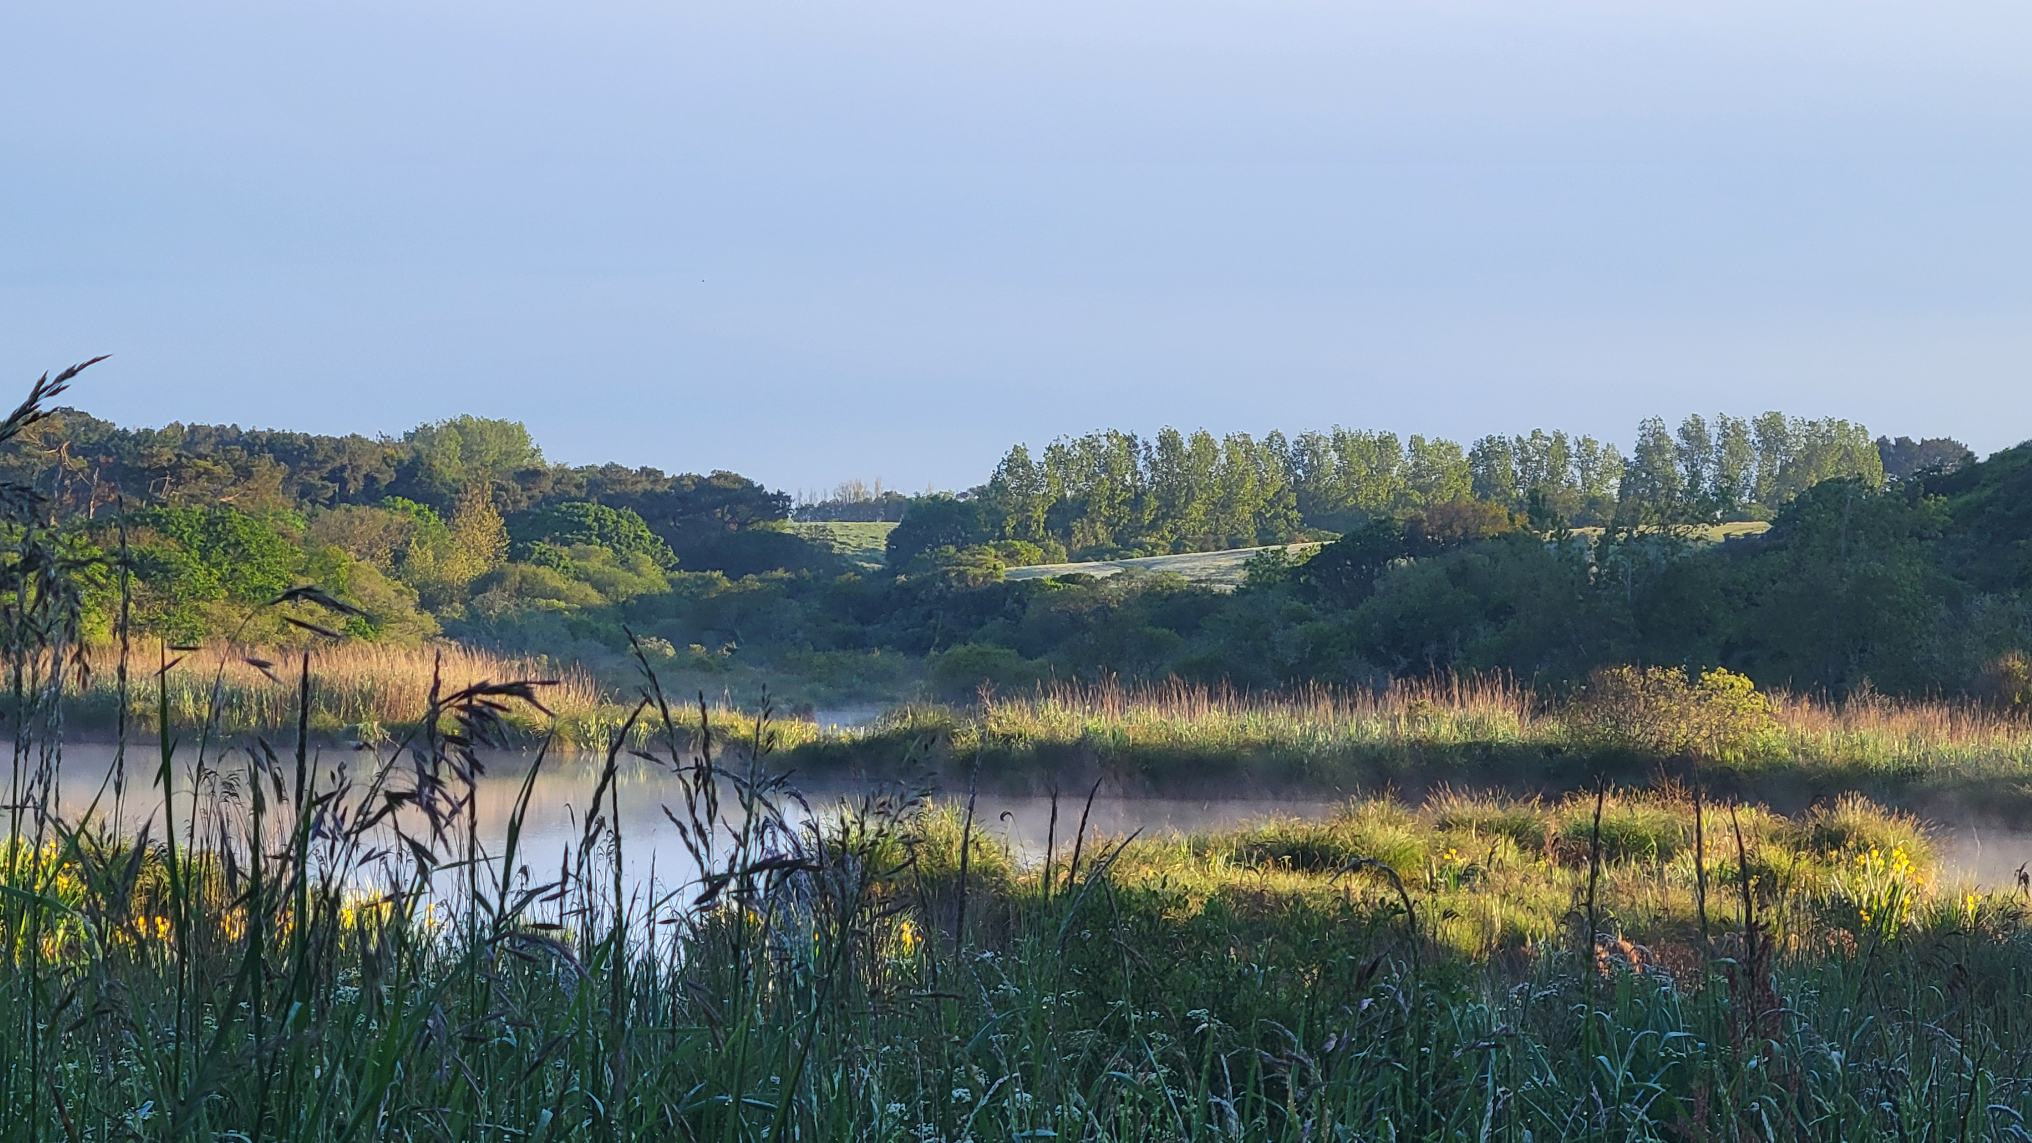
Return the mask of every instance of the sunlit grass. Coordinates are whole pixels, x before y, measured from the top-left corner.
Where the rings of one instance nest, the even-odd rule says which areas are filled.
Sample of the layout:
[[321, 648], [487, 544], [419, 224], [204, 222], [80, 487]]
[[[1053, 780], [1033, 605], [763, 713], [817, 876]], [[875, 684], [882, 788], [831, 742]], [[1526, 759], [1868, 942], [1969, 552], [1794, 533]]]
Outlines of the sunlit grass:
[[[533, 692], [544, 707], [510, 704], [500, 713], [526, 745], [554, 732], [558, 749], [596, 749], [626, 722], [640, 695], [604, 683], [582, 664], [536, 656], [507, 655], [450, 641], [420, 647], [351, 641], [312, 649], [310, 730], [322, 739], [373, 744], [397, 739], [415, 731], [426, 713], [434, 678], [444, 694], [475, 683], [526, 679], [545, 683]], [[131, 650], [127, 700], [128, 728], [138, 734], [154, 734], [162, 705], [154, 681], [161, 664], [174, 664], [165, 675], [170, 723], [193, 731], [207, 726], [227, 739], [261, 733], [273, 738], [295, 730], [302, 650], [208, 645], [184, 652], [138, 641]], [[66, 689], [72, 727], [104, 734], [118, 727], [119, 693], [116, 647], [98, 647], [85, 653], [83, 673], [72, 672]], [[754, 733], [754, 712], [729, 705], [724, 694], [709, 696], [709, 710], [722, 735], [738, 742]], [[774, 719], [770, 730], [778, 745], [789, 748], [816, 737], [819, 728], [807, 721]], [[671, 719], [686, 734], [695, 733], [700, 722], [696, 699], [673, 695]]]
[[[927, 742], [952, 772], [966, 772], [977, 759], [990, 778], [1036, 784], [1065, 771], [1108, 775], [1132, 787], [1255, 790], [1285, 787], [1437, 789], [1452, 784], [1560, 789], [1580, 786], [1605, 770], [1632, 781], [1650, 780], [1662, 765], [1683, 779], [1692, 773], [1692, 756], [1661, 756], [1635, 744], [1606, 744], [1574, 727], [1560, 701], [1500, 677], [1400, 681], [1373, 693], [1314, 686], [1289, 692], [1251, 693], [1179, 683], [1149, 686], [1063, 685], [990, 698], [969, 707], [920, 705], [896, 709], [872, 733], [815, 744], [814, 764], [857, 762], [873, 751], [893, 751], [910, 742]], [[2032, 776], [2032, 721], [1967, 704], [1893, 701], [1866, 695], [1838, 704], [1779, 694], [1768, 696], [1768, 713], [1726, 757], [1699, 760], [1702, 773], [1736, 791], [1850, 789], [1901, 802], [1945, 794], [1973, 800], [2016, 793]]]

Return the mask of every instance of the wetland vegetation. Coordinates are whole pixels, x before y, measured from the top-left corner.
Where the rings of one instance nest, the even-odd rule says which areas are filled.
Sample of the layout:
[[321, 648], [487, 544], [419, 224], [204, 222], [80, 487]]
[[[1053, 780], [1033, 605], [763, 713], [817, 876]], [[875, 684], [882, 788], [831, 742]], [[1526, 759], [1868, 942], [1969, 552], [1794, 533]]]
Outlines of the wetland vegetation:
[[[13, 479], [0, 485], [0, 642], [14, 750], [0, 878], [0, 1133], [29, 1140], [1524, 1140], [2024, 1139], [2032, 1128], [2032, 914], [2026, 886], [1958, 884], [1923, 814], [1948, 806], [2012, 813], [2028, 787], [2020, 482], [2022, 449], [1952, 471], [1887, 472], [1902, 447], [1829, 422], [1723, 423], [1711, 437], [1653, 426], [1614, 482], [1599, 444], [1567, 485], [1492, 485], [1500, 450], [1396, 443], [1402, 499], [1299, 491], [1288, 456], [1367, 457], [1379, 434], [1240, 443], [1160, 438], [1127, 470], [1064, 465], [1121, 443], [1094, 437], [1031, 465], [1049, 496], [1030, 539], [981, 514], [999, 495], [886, 499], [812, 519], [894, 526], [879, 575], [783, 524], [788, 501], [739, 478], [548, 466], [517, 427], [467, 418], [381, 441], [189, 429], [134, 433], [47, 410], [66, 373], [0, 424]], [[1232, 593], [1153, 575], [1005, 583], [996, 565], [1059, 545], [1233, 543], [1232, 517], [1181, 517], [1157, 477], [1198, 464], [1290, 499], [1299, 534], [1344, 512], [1310, 560], [1262, 558]], [[1109, 836], [1090, 827], [1091, 789], [1105, 778], [1127, 787], [1338, 790], [1335, 812], [1176, 836]], [[523, 832], [538, 775], [568, 748], [596, 751], [568, 845], [538, 851]], [[631, 864], [622, 764], [655, 768], [683, 866], [635, 876]], [[998, 782], [1058, 790], [1042, 852], [1011, 848], [969, 794]], [[109, 735], [120, 759], [94, 805], [62, 803], [65, 737]], [[501, 836], [479, 828], [478, 787], [492, 748], [535, 752]], [[911, 699], [865, 730], [828, 734], [794, 708], [870, 694]], [[1145, 487], [1126, 504], [1086, 485], [1071, 508], [1054, 473], [1106, 470]], [[1699, 543], [1680, 528], [1775, 514], [1766, 538]], [[800, 774], [862, 773], [864, 793], [833, 803], [799, 793]], [[989, 535], [905, 551], [937, 522], [968, 518]], [[750, 696], [788, 682], [787, 719]], [[1756, 459], [1781, 428], [1807, 443]], [[1555, 439], [1498, 440], [1516, 458]], [[1132, 521], [1102, 538], [1096, 510]]]

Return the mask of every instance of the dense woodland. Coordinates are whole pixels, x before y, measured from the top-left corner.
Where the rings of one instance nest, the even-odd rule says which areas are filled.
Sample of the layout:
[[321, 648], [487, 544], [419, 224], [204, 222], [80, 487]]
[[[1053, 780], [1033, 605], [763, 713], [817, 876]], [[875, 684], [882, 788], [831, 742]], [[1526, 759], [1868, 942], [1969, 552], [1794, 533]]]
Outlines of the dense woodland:
[[[630, 630], [675, 667], [709, 675], [763, 669], [824, 699], [898, 697], [921, 685], [952, 697], [1055, 678], [1187, 678], [1261, 689], [1311, 681], [1358, 686], [1435, 671], [1498, 670], [1556, 687], [1616, 661], [1734, 668], [1766, 685], [1827, 692], [1968, 693], [2024, 702], [2032, 616], [2032, 446], [1977, 461], [1953, 440], [1875, 439], [1851, 422], [1766, 416], [1643, 422], [1632, 451], [1554, 431], [1459, 443], [1347, 429], [1271, 436], [1107, 432], [1009, 451], [978, 488], [912, 497], [855, 484], [803, 505], [738, 474], [550, 464], [522, 424], [466, 416], [378, 439], [186, 425], [128, 430], [68, 408], [34, 425], [0, 455], [0, 473], [45, 493], [48, 517], [80, 554], [106, 558], [91, 601], [103, 632], [126, 594], [137, 624], [171, 641], [218, 637], [263, 644], [302, 637], [256, 607], [295, 583], [315, 582], [365, 608], [351, 635], [407, 642], [443, 636], [510, 649], [592, 659], [625, 651]], [[1004, 581], [1012, 564], [1323, 540], [1309, 557], [1269, 552], [1255, 560], [1244, 588], [1227, 592], [1153, 574]], [[807, 521], [896, 521], [883, 566], [855, 562], [793, 529], [792, 515]], [[1768, 533], [1712, 543], [1703, 525], [1769, 519]]]

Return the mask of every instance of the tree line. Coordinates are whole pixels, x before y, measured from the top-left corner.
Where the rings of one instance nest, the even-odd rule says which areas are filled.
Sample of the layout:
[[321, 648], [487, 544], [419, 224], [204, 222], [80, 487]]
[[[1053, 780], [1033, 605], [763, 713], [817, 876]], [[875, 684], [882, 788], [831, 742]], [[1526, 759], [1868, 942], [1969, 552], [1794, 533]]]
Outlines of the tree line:
[[[351, 622], [356, 634], [378, 638], [419, 638], [446, 630], [470, 634], [491, 620], [567, 608], [603, 607], [644, 592], [669, 591], [668, 575], [680, 565], [743, 574], [801, 565], [822, 554], [777, 529], [788, 514], [789, 497], [733, 472], [668, 474], [652, 467], [551, 464], [522, 423], [467, 415], [418, 426], [396, 437], [334, 436], [200, 424], [125, 429], [73, 408], [63, 408], [29, 426], [0, 452], [0, 477], [36, 489], [47, 524], [64, 530], [81, 552], [126, 552], [132, 608], [140, 625], [174, 641], [235, 632], [251, 639], [287, 637], [269, 620], [245, 627], [257, 606], [293, 582], [315, 581], [358, 602], [370, 613]], [[116, 586], [106, 579], [94, 597], [105, 620]]]
[[[668, 474], [652, 468], [553, 465], [518, 423], [460, 416], [390, 437], [332, 437], [205, 425], [128, 430], [64, 409], [0, 449], [0, 476], [37, 488], [49, 526], [126, 572], [138, 623], [171, 641], [235, 636], [254, 643], [302, 636], [260, 620], [261, 605], [289, 586], [312, 581], [366, 610], [347, 625], [360, 638], [414, 640], [442, 633], [517, 650], [574, 656], [623, 652], [629, 629], [710, 673], [744, 662], [820, 680], [835, 693], [904, 685], [921, 670], [951, 694], [1054, 677], [1177, 676], [1261, 686], [1493, 668], [1554, 682], [1620, 660], [1729, 666], [1777, 686], [1973, 689], [2031, 633], [2027, 465], [2021, 448], [1978, 465], [1952, 440], [1871, 439], [1850, 422], [1775, 417], [1646, 422], [1627, 458], [1611, 445], [1548, 430], [1458, 443], [1346, 429], [1282, 436], [1098, 433], [1009, 452], [977, 489], [905, 499], [885, 568], [873, 574], [786, 529], [790, 499], [736, 473]], [[1229, 547], [1330, 532], [1339, 536], [1304, 563], [1263, 556], [1244, 591], [1226, 594], [1160, 575], [1002, 582], [1002, 565], [1084, 553]], [[1776, 524], [1764, 540], [1705, 546], [1669, 523], [1767, 516]], [[893, 516], [900, 496], [861, 486], [841, 512]], [[92, 596], [102, 620], [121, 604], [111, 571]], [[1599, 521], [1607, 535], [1568, 532]]]
[[1772, 412], [1753, 418], [1687, 416], [1674, 430], [1656, 416], [1643, 421], [1627, 458], [1614, 444], [1555, 430], [1483, 437], [1466, 447], [1449, 440], [1339, 427], [1296, 435], [1160, 431], [1150, 438], [1115, 429], [1055, 440], [1035, 453], [1025, 444], [1011, 447], [983, 484], [958, 495], [915, 497], [892, 539], [892, 561], [901, 566], [929, 551], [999, 545], [1011, 559], [1094, 559], [1267, 545], [1354, 529], [1379, 518], [1399, 518], [1440, 505], [1477, 500], [1516, 514], [1542, 532], [1581, 526], [1644, 526], [1768, 519], [1806, 489], [1826, 479], [1855, 479], [1872, 488], [1927, 468], [1950, 469], [1972, 458], [1953, 440], [1872, 439], [1864, 426], [1838, 418], [1800, 418]]

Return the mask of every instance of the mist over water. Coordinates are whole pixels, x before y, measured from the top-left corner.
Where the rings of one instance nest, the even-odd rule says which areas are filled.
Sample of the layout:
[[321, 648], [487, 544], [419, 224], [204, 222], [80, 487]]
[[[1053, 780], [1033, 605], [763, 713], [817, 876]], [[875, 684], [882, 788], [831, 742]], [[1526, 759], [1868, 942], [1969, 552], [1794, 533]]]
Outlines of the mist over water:
[[[1061, 792], [1055, 811], [1049, 796], [980, 792], [975, 799], [975, 827], [986, 836], [1005, 840], [1022, 859], [1041, 859], [1050, 843], [1063, 857], [1085, 819], [1086, 837], [1173, 836], [1226, 830], [1272, 818], [1324, 818], [1342, 803], [1336, 799], [1313, 797], [1186, 798], [1121, 794], [1102, 789], [1088, 803], [1085, 789]], [[695, 882], [697, 869], [668, 815], [686, 816], [682, 788], [669, 770], [637, 758], [624, 758], [616, 777], [615, 794], [595, 812], [619, 826], [624, 876], [657, 897]], [[564, 755], [542, 761], [518, 841], [518, 861], [538, 883], [579, 847], [602, 761], [597, 755]], [[2032, 831], [1963, 822], [1930, 826], [1946, 882], [1966, 880], [1986, 890], [2012, 890], [2021, 867], [2032, 870]], [[102, 821], [114, 821], [114, 746], [84, 743], [65, 747], [56, 806], [67, 819], [94, 807]], [[533, 757], [515, 752], [490, 755], [476, 792], [480, 842], [488, 854], [501, 854], [510, 816]], [[119, 824], [128, 833], [147, 823], [158, 838], [163, 793], [154, 782], [160, 756], [152, 743], [129, 746]], [[833, 778], [797, 784], [805, 804], [786, 806], [788, 819], [797, 824], [897, 786]], [[243, 802], [248, 754], [239, 749], [209, 767], [203, 797], [228, 788]], [[336, 769], [364, 782], [373, 754], [326, 748], [316, 755], [322, 781]], [[177, 817], [186, 830], [195, 782], [188, 749], [178, 751]], [[740, 810], [733, 790], [722, 791], [721, 811], [727, 831], [739, 828]], [[966, 790], [935, 790], [937, 799], [963, 805]]]
[[1964, 825], [1936, 832], [1944, 874], [1966, 878], [1983, 889], [2006, 891], [2017, 888], [2020, 870], [2032, 872], [2032, 831], [2006, 829], [1976, 825]]

